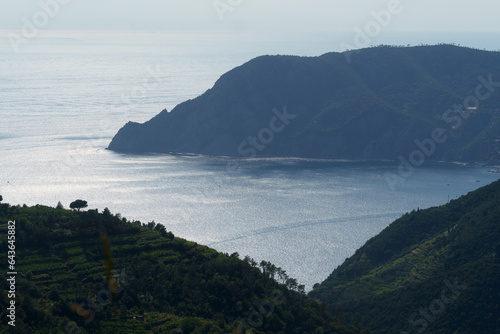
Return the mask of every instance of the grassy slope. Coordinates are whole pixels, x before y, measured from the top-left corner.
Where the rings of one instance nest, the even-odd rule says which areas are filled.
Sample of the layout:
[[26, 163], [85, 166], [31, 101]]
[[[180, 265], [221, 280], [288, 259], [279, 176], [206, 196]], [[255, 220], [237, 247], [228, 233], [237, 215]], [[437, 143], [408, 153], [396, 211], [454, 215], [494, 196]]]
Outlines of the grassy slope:
[[[474, 332], [479, 333], [489, 333], [500, 332], [500, 215], [500, 180], [445, 205], [404, 215], [367, 243], [333, 272], [330, 277], [312, 291], [310, 295], [323, 301], [335, 312], [343, 313], [347, 321], [357, 320], [377, 333], [407, 331], [411, 333], [426, 329], [434, 333]], [[456, 277], [459, 286], [466, 285], [466, 289], [459, 292], [455, 301], [443, 304], [444, 310], [439, 309], [441, 293], [447, 286], [446, 281], [453, 283]], [[433, 307], [437, 314], [430, 313], [429, 318], [419, 311], [428, 307], [434, 302]], [[446, 290], [445, 296], [450, 295], [450, 290]]]
[[[260, 271], [251, 261], [241, 261], [236, 254], [230, 256], [201, 245], [174, 237], [170, 232], [153, 230], [109, 213], [99, 213], [95, 210], [77, 212], [40, 206], [23, 207], [0, 204], [0, 217], [1, 249], [7, 250], [7, 221], [16, 220], [16, 299], [17, 307], [16, 330], [20, 333], [205, 333], [239, 333], [240, 319], [244, 320], [250, 333], [355, 333], [359, 331], [343, 326], [320, 305], [299, 293], [288, 289]], [[4, 286], [1, 304], [2, 332], [9, 331], [6, 325], [7, 289], [5, 270], [0, 274]], [[7, 268], [6, 262], [3, 257], [2, 267]]]

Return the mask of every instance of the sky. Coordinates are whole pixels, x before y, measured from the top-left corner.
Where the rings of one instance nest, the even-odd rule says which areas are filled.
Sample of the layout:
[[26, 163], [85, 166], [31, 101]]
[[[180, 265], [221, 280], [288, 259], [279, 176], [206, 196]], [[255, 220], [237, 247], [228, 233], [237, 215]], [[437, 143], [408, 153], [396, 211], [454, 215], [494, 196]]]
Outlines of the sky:
[[[357, 1], [339, 0], [0, 0], [0, 30], [27, 30], [34, 27], [47, 30], [64, 29], [103, 30], [107, 29], [122, 30], [184, 30], [264, 32], [326, 32], [343, 34], [341, 40], [346, 41], [341, 49], [366, 47], [374, 41], [380, 44], [410, 44], [443, 42], [460, 44], [462, 40], [471, 46], [499, 50], [497, 42], [500, 32], [498, 16], [500, 12], [500, 0], [361, 0]], [[380, 38], [400, 33], [428, 33], [428, 40], [401, 38]], [[466, 38], [459, 34], [476, 33]], [[432, 38], [434, 33], [444, 37]], [[495, 34], [486, 37], [483, 33]], [[455, 34], [447, 39], [447, 34]]]
[[373, 18], [373, 13], [388, 9], [391, 5], [398, 9], [398, 13], [393, 13], [387, 31], [500, 31], [498, 16], [500, 9], [500, 0], [369, 0], [353, 1], [317, 0], [0, 0], [0, 29], [22, 29], [23, 17], [31, 19], [44, 8], [59, 8], [47, 24], [47, 28], [58, 29], [185, 29], [258, 29], [262, 27], [269, 29], [298, 30], [303, 29], [314, 30], [347, 31], [364, 24]]

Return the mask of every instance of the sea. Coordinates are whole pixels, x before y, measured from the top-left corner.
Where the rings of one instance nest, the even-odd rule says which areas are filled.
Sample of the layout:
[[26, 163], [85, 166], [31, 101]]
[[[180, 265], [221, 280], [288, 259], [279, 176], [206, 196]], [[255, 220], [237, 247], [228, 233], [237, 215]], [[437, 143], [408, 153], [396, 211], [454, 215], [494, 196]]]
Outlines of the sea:
[[[272, 262], [310, 290], [314, 284], [322, 281], [360, 246], [406, 212], [441, 205], [500, 178], [500, 174], [488, 173], [489, 167], [458, 164], [427, 162], [399, 181], [396, 187], [387, 181], [387, 175], [398, 175], [398, 165], [392, 162], [365, 162], [258, 157], [251, 159], [190, 155], [146, 154], [141, 155], [116, 153], [106, 149], [114, 134], [128, 121], [145, 122], [164, 109], [170, 110], [183, 101], [197, 97], [212, 86], [222, 74], [260, 55], [281, 54], [316, 56], [338, 48], [323, 35], [289, 34], [247, 34], [209, 31], [41, 31], [35, 38], [25, 39], [16, 51], [9, 38], [13, 32], [0, 31], [0, 193], [8, 204], [56, 206], [59, 201], [66, 207], [76, 199], [87, 200], [90, 209], [108, 209], [126, 219], [160, 223], [177, 236], [214, 248], [219, 251]], [[227, 173], [228, 164], [238, 165], [238, 173]]]

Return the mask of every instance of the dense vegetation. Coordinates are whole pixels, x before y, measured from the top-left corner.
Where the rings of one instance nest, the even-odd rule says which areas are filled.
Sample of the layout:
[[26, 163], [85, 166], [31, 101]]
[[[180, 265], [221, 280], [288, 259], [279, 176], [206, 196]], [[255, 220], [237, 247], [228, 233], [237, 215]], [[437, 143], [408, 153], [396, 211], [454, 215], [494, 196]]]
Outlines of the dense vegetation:
[[321, 285], [316, 285], [310, 295], [325, 302], [334, 313], [342, 313], [347, 322], [358, 321], [376, 333], [500, 333], [500, 180], [445, 205], [406, 214], [369, 241], [339, 267]]
[[[489, 52], [449, 45], [436, 46], [396, 47], [383, 46], [365, 49], [350, 53], [330, 53], [317, 57], [275, 56], [258, 57], [222, 75], [215, 85], [198, 98], [181, 103], [170, 112], [165, 110], [144, 124], [129, 122], [114, 137], [108, 148], [118, 151], [195, 153], [244, 157], [257, 156], [283, 156], [348, 159], [411, 159], [411, 153], [419, 149], [427, 160], [437, 160], [500, 163], [500, 52]], [[439, 127], [443, 134], [433, 138], [433, 131]], [[426, 146], [418, 145], [415, 140], [427, 142]], [[433, 139], [435, 146], [428, 142]]]
[[[276, 333], [360, 333], [355, 328], [344, 326], [327, 312], [326, 307], [304, 295], [296, 281], [288, 277], [284, 271], [265, 261], [258, 264], [250, 258], [239, 259], [237, 254], [221, 254], [212, 249], [175, 237], [162, 226], [152, 222], [145, 224], [135, 221], [130, 222], [106, 209], [100, 214], [97, 210], [79, 211], [64, 210], [59, 202], [57, 209], [38, 205], [33, 207], [0, 204], [0, 244], [5, 253], [10, 244], [6, 237], [8, 221], [15, 221], [16, 315], [15, 328], [7, 325], [7, 308], [9, 304], [6, 255], [2, 260], [1, 280], [3, 285], [0, 315], [2, 319], [1, 332], [36, 333]], [[85, 203], [77, 202], [75, 209], [83, 208]]]

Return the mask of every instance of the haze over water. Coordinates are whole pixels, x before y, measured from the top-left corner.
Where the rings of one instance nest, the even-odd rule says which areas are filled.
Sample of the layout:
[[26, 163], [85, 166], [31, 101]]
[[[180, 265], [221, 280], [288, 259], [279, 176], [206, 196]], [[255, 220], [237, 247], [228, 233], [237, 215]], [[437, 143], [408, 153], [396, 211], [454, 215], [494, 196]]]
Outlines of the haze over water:
[[177, 236], [208, 245], [224, 252], [249, 255], [258, 261], [269, 260], [310, 289], [312, 285], [325, 279], [332, 270], [366, 241], [408, 210], [439, 205], [499, 178], [498, 174], [485, 173], [488, 168], [442, 164], [426, 164], [392, 192], [383, 176], [386, 171], [395, 171], [398, 166], [388, 163], [364, 163], [304, 160], [300, 159], [269, 159], [237, 160], [241, 170], [236, 176], [228, 176], [225, 170], [229, 158], [220, 157], [120, 154], [105, 150], [113, 135], [128, 121], [145, 122], [165, 108], [170, 110], [179, 103], [197, 96], [213, 85], [220, 75], [258, 55], [279, 53], [284, 54], [317, 55], [336, 48], [325, 45], [323, 36], [285, 34], [281, 36], [273, 36], [208, 33], [92, 32], [46, 32], [40, 38], [33, 40], [19, 53], [13, 53], [7, 40], [0, 41], [0, 107], [2, 114], [0, 125], [0, 193], [7, 203], [56, 205], [59, 200], [67, 207], [71, 201], [80, 198], [89, 201], [89, 208], [109, 209], [130, 219], [162, 223]]

